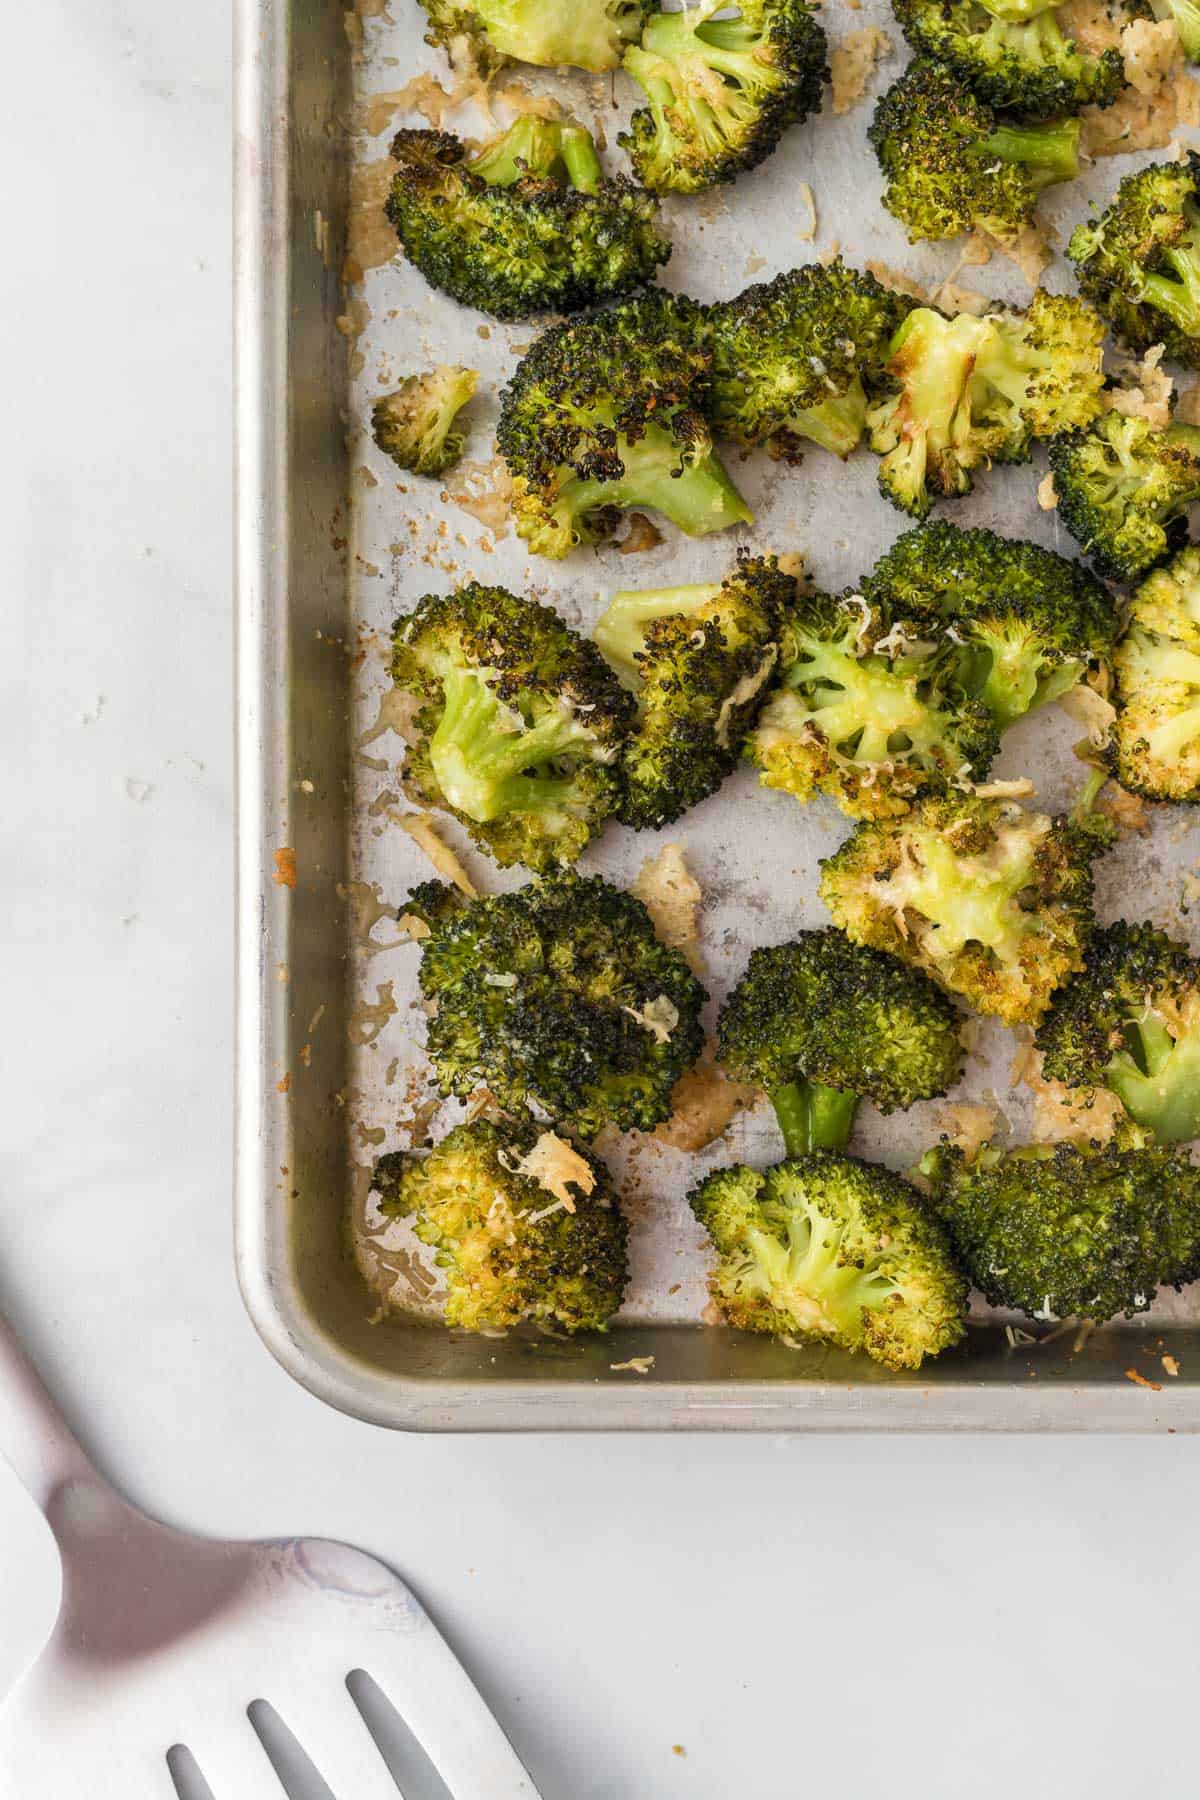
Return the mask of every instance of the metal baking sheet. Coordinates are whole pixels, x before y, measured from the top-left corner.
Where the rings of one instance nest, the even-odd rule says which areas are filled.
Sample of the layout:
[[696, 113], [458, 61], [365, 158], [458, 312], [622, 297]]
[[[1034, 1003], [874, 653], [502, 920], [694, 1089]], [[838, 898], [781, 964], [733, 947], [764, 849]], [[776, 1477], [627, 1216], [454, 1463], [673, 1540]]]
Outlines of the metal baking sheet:
[[[501, 326], [438, 295], [390, 251], [381, 209], [390, 132], [437, 118], [455, 78], [426, 43], [417, 0], [362, 0], [346, 13], [316, 0], [243, 0], [238, 23], [237, 230], [240, 851], [237, 1259], [247, 1305], [266, 1342], [293, 1375], [331, 1404], [386, 1425], [421, 1429], [616, 1428], [1194, 1429], [1200, 1421], [1200, 1335], [1194, 1291], [1078, 1343], [1073, 1331], [1013, 1344], [1002, 1320], [978, 1314], [965, 1346], [912, 1376], [890, 1376], [863, 1359], [749, 1338], [705, 1322], [705, 1249], [684, 1194], [704, 1169], [738, 1157], [765, 1164], [781, 1150], [767, 1109], [739, 1113], [725, 1137], [696, 1157], [636, 1135], [601, 1143], [628, 1204], [633, 1279], [612, 1332], [583, 1340], [467, 1337], [438, 1325], [426, 1254], [399, 1226], [381, 1238], [366, 1195], [373, 1157], [458, 1117], [454, 1105], [429, 1114], [414, 948], [398, 945], [386, 909], [430, 868], [393, 816], [407, 810], [396, 771], [403, 752], [385, 668], [391, 622], [423, 593], [477, 577], [549, 598], [572, 624], [589, 628], [612, 591], [708, 578], [731, 562], [738, 542], [804, 555], [815, 579], [834, 589], [855, 582], [905, 525], [878, 496], [869, 453], [843, 465], [815, 450], [797, 470], [757, 457], [730, 465], [757, 515], [747, 532], [692, 542], [670, 532], [649, 552], [584, 551], [559, 564], [531, 558], [504, 525], [493, 443], [498, 391], [536, 325]], [[962, 269], [960, 246], [911, 247], [881, 206], [865, 135], [871, 99], [907, 54], [881, 0], [829, 0], [823, 15], [834, 47], [876, 26], [891, 40], [862, 101], [793, 130], [770, 162], [728, 190], [663, 208], [676, 247], [664, 283], [708, 301], [839, 247], [851, 263], [882, 262], [931, 290], [950, 277], [998, 300], [1028, 297], [1026, 278], [1003, 257]], [[816, 866], [848, 830], [834, 807], [764, 792], [747, 769], [666, 833], [608, 832], [581, 865], [625, 883], [667, 842], [680, 843], [703, 894], [699, 944], [714, 1009], [751, 949], [822, 921]], [[371, 401], [407, 371], [457, 360], [482, 371], [464, 464], [441, 486], [399, 476], [365, 430]], [[1200, 848], [1186, 811], [1163, 807], [1099, 864], [1098, 909], [1189, 930], [1180, 909]], [[633, 96], [624, 81], [524, 70], [445, 109], [444, 123], [468, 135], [501, 121], [549, 95], [590, 124], [617, 168], [616, 133]], [[1078, 724], [1054, 708], [1008, 734], [997, 776], [1030, 775], [1045, 809], [1067, 805], [1079, 781]], [[1073, 549], [1035, 499], [1039, 467], [995, 470], [948, 515]], [[992, 1023], [979, 1027], [961, 1100], [988, 1103], [1014, 1142], [1030, 1136], [1029, 1090], [1012, 1080], [1013, 1036]], [[863, 1105], [855, 1149], [901, 1168], [949, 1123], [944, 1102], [881, 1120]], [[1060, 237], [1135, 161], [1102, 159], [1043, 209]], [[482, 889], [520, 881], [477, 855], [451, 820], [438, 825]], [[1071, 286], [1060, 256], [1044, 276], [1049, 287]]]

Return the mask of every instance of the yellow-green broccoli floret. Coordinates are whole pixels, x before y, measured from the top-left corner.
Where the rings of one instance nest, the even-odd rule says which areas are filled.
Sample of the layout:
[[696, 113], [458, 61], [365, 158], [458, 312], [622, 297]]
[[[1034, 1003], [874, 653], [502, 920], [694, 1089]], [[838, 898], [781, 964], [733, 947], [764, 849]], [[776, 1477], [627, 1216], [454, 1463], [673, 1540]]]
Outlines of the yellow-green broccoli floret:
[[650, 0], [530, 0], [421, 0], [431, 25], [427, 41], [443, 46], [455, 61], [465, 46], [483, 72], [490, 72], [512, 60], [547, 67], [561, 65], [602, 72], [617, 68], [626, 45], [637, 40]]
[[1196, 194], [1200, 175], [1200, 156], [1189, 150], [1183, 160], [1154, 164], [1124, 178], [1107, 208], [1096, 221], [1076, 227], [1066, 253], [1075, 264], [1081, 290], [1131, 348], [1141, 351], [1162, 343], [1169, 359], [1200, 367], [1200, 203]]
[[1200, 427], [1175, 424], [1159, 429], [1143, 418], [1110, 411], [1101, 415], [1085, 430], [1074, 431], [1050, 444], [1049, 456], [1057, 499], [1057, 515], [1102, 576], [1120, 582], [1135, 582], [1187, 540], [1186, 510], [1200, 495]]
[[1131, 791], [1155, 800], [1200, 803], [1200, 550], [1188, 546], [1165, 567], [1152, 573], [1133, 594], [1127, 627], [1116, 648], [1113, 662], [1115, 718], [1109, 754], [1117, 780]]
[[453, 365], [440, 365], [432, 371], [406, 377], [395, 390], [378, 399], [372, 411], [372, 431], [377, 446], [401, 468], [428, 477], [439, 477], [455, 465], [461, 457], [465, 436], [452, 428], [459, 413], [477, 390], [478, 372]]
[[946, 67], [989, 106], [1018, 114], [1022, 119], [1042, 119], [1071, 114], [1088, 105], [1109, 106], [1124, 87], [1123, 58], [1115, 47], [1093, 55], [1072, 38], [1057, 0], [899, 0], [893, 0], [893, 10], [916, 54]]

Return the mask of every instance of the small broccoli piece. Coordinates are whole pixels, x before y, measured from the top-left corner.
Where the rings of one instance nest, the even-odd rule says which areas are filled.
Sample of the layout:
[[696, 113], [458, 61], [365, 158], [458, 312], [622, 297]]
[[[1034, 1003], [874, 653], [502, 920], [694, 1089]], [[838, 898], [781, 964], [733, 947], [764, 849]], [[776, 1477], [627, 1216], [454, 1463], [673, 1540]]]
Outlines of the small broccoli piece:
[[500, 319], [523, 318], [544, 310], [571, 312], [627, 292], [647, 282], [670, 254], [670, 245], [657, 228], [658, 201], [624, 177], [603, 178], [590, 135], [580, 127], [525, 116], [472, 157], [463, 141], [443, 131], [401, 130], [390, 149], [397, 166], [385, 209], [405, 253], [433, 287]]
[[1113, 656], [1115, 718], [1111, 748], [1112, 767], [1119, 782], [1129, 790], [1155, 800], [1200, 803], [1200, 549], [1188, 546], [1165, 567], [1152, 573], [1133, 594], [1128, 624]]
[[1197, 200], [1200, 156], [1189, 150], [1184, 161], [1153, 164], [1122, 180], [1112, 201], [1096, 221], [1077, 226], [1068, 243], [1067, 256], [1075, 263], [1080, 287], [1123, 340], [1138, 352], [1163, 343], [1168, 357], [1193, 367], [1200, 366], [1200, 205]]
[[[436, 1262], [446, 1275], [446, 1324], [471, 1331], [501, 1330], [529, 1321], [570, 1330], [603, 1329], [620, 1305], [627, 1278], [627, 1227], [603, 1163], [529, 1122], [479, 1120], [456, 1127], [426, 1155], [395, 1151], [377, 1160], [372, 1181], [385, 1216], [413, 1219], [416, 1237], [436, 1250]], [[536, 1177], [548, 1141], [555, 1168], [550, 1188]]]
[[1057, 515], [1101, 575], [1119, 582], [1135, 582], [1182, 545], [1186, 538], [1186, 508], [1200, 496], [1200, 428], [1177, 424], [1159, 430], [1143, 418], [1110, 411], [1101, 415], [1087, 428], [1059, 438], [1048, 447], [1058, 502]]
[[933, 309], [919, 308], [910, 313], [893, 338], [887, 369], [900, 390], [867, 413], [871, 447], [882, 457], [879, 473], [880, 490], [897, 508], [924, 519], [937, 497], [955, 498], [972, 490], [974, 469], [994, 463], [1025, 461], [1033, 441], [1088, 425], [1101, 407], [1103, 325], [1087, 303], [1037, 290], [1026, 312], [997, 312], [978, 318], [963, 314], [949, 320]]
[[745, 754], [759, 768], [761, 785], [785, 790], [805, 802], [816, 792], [828, 793], [847, 816], [884, 818], [904, 813], [922, 791], [985, 776], [999, 745], [998, 733], [986, 706], [966, 694], [959, 677], [960, 649], [929, 616], [886, 615], [853, 592], [838, 599], [816, 592], [798, 597], [785, 618], [775, 685], [745, 746]]
[[573, 861], [618, 804], [621, 784], [618, 763], [634, 707], [592, 644], [571, 631], [552, 608], [473, 582], [450, 596], [425, 595], [394, 627], [392, 673], [397, 685], [423, 699], [403, 772], [410, 791], [425, 804], [451, 811], [501, 866], [519, 862], [538, 870]]
[[980, 1013], [997, 1016], [1008, 1024], [1037, 1023], [1056, 988], [1081, 966], [1093, 928], [1091, 859], [1105, 840], [1100, 825], [1052, 818], [997, 799], [935, 797], [922, 800], [904, 820], [865, 822], [822, 866], [820, 893], [836, 921], [854, 941], [880, 949], [925, 972]]
[[972, 1161], [946, 1142], [924, 1156], [919, 1169], [933, 1187], [933, 1206], [946, 1228], [957, 1260], [991, 1304], [1016, 1307], [1040, 1320], [1074, 1317], [1099, 1321], [1148, 1309], [1158, 1285], [1180, 1285], [1198, 1273], [1197, 1228], [1200, 1218], [1200, 1171], [1182, 1154], [1164, 1149], [1065, 1144], [1033, 1145], [1006, 1153], [986, 1145]]
[[601, 73], [618, 67], [626, 44], [637, 41], [649, 0], [527, 0], [421, 0], [431, 24], [427, 41], [445, 48], [454, 58], [464, 45], [483, 72], [490, 72], [511, 60], [539, 66], [565, 65]]
[[912, 1369], [961, 1340], [967, 1287], [955, 1268], [943, 1233], [908, 1183], [890, 1171], [829, 1151], [818, 1151], [761, 1172], [739, 1164], [712, 1172], [689, 1196], [691, 1207], [712, 1238], [719, 1259], [709, 1290], [728, 1323], [744, 1330], [771, 1333], [866, 1354], [890, 1370]]
[[623, 67], [644, 91], [649, 105], [633, 112], [629, 130], [618, 137], [648, 189], [692, 193], [728, 181], [761, 163], [775, 148], [785, 129], [820, 109], [823, 85], [829, 78], [826, 35], [805, 0], [736, 0], [736, 16], [713, 16], [729, 11], [725, 0], [696, 0], [681, 10], [650, 13], [640, 41], [626, 50]]
[[784, 607], [797, 586], [793, 578], [780, 572], [775, 559], [743, 556], [724, 582], [618, 594], [594, 629], [598, 648], [637, 697], [638, 720], [621, 757], [624, 782], [619, 817], [635, 829], [664, 826], [714, 792], [737, 764], [742, 740], [758, 711], [778, 653], [777, 640]]
[[406, 377], [395, 390], [376, 401], [372, 415], [373, 435], [378, 448], [402, 469], [428, 477], [439, 477], [455, 465], [462, 455], [464, 434], [452, 430], [457, 416], [476, 391], [478, 372], [452, 365], [440, 365], [431, 372]]
[[1132, 1119], [1162, 1142], [1183, 1142], [1200, 1136], [1200, 963], [1186, 948], [1149, 926], [1120, 921], [1097, 932], [1089, 948], [1083, 970], [1058, 992], [1036, 1035], [1045, 1074], [1072, 1087], [1093, 1088], [1103, 1085], [1115, 1092]]
[[434, 1008], [428, 1023], [428, 1050], [440, 1091], [463, 1099], [484, 1085], [506, 1110], [562, 1120], [579, 1136], [590, 1139], [605, 1125], [649, 1131], [670, 1114], [672, 1087], [697, 1059], [704, 1040], [698, 1017], [706, 996], [681, 953], [662, 944], [641, 901], [601, 879], [565, 873], [536, 880], [515, 892], [435, 909], [422, 903], [431, 934], [422, 940], [421, 989]]
[[725, 1002], [718, 1023], [719, 1060], [731, 1075], [769, 1093], [790, 1158], [818, 1149], [844, 1150], [860, 1098], [866, 1096], [884, 1114], [945, 1093], [961, 1075], [963, 1055], [955, 1009], [927, 977], [876, 951], [853, 944], [842, 932], [830, 927], [802, 933], [790, 943], [753, 950], [744, 973]]
[[965, 529], [936, 520], [901, 535], [861, 586], [870, 604], [898, 613], [924, 608], [946, 621], [955, 641], [961, 643], [960, 678], [967, 692], [983, 702], [1002, 731], [1023, 715], [1062, 695], [1111, 656], [1117, 621], [1111, 595], [1083, 567], [1031, 542], [1007, 539], [987, 529]]
[[1034, 120], [1076, 113], [1085, 105], [1110, 106], [1124, 86], [1123, 60], [1119, 49], [1110, 48], [1097, 55], [1087, 52], [1063, 30], [1062, 10], [1049, 0], [1044, 5], [1009, 9], [999, 0], [892, 0], [896, 16], [915, 53], [945, 67], [986, 105]]
[[865, 426], [869, 392], [886, 383], [883, 367], [894, 333], [915, 303], [883, 286], [872, 276], [849, 269], [839, 259], [828, 265], [812, 263], [787, 272], [709, 310], [708, 328], [713, 354], [713, 381], [710, 414], [718, 433], [746, 446], [764, 445], [774, 457], [798, 462], [804, 441], [811, 441], [844, 458], [858, 445]]
[[520, 362], [505, 392], [496, 439], [513, 477], [513, 508], [517, 531], [534, 553], [561, 559], [577, 544], [597, 542], [611, 534], [621, 509], [656, 509], [688, 536], [702, 536], [753, 517], [716, 454], [705, 415], [711, 378], [711, 354], [703, 340], [701, 308], [683, 297], [649, 291], [582, 320], [545, 331]]

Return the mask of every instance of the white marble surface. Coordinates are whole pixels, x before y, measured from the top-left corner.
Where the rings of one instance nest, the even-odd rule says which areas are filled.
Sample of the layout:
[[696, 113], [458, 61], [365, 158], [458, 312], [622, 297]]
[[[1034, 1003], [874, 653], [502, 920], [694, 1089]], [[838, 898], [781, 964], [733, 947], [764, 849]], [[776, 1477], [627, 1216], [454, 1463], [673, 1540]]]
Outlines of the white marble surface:
[[[6, 393], [0, 579], [7, 619], [0, 726], [5, 783], [3, 985], [7, 1054], [0, 1159], [0, 1295], [106, 1467], [137, 1501], [191, 1527], [224, 1534], [314, 1531], [347, 1538], [388, 1558], [419, 1587], [498, 1711], [550, 1800], [755, 1800], [1038, 1796], [1100, 1800], [1188, 1791], [1199, 1540], [1193, 1523], [1200, 1445], [1191, 1440], [407, 1439], [373, 1432], [325, 1410], [288, 1381], [259, 1346], [238, 1302], [230, 1258], [231, 832], [229, 353], [229, 22], [225, 4], [179, 10], [140, 0], [49, 0], [6, 16], [5, 251], [0, 261]], [[0, 1686], [53, 1598], [52, 1563], [12, 1486], [0, 1478]]]

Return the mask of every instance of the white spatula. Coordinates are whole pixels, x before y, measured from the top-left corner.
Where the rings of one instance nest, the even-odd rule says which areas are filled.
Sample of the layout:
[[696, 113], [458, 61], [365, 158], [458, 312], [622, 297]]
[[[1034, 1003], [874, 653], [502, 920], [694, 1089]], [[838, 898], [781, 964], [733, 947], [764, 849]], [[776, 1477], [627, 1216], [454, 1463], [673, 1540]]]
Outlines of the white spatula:
[[314, 1538], [227, 1544], [191, 1537], [162, 1526], [126, 1504], [91, 1465], [0, 1317], [0, 1445], [53, 1529], [63, 1564], [63, 1601], [46, 1649], [0, 1713], [0, 1793], [16, 1800], [192, 1800], [193, 1757], [215, 1800], [282, 1800], [284, 1791], [247, 1711], [265, 1700], [299, 1741], [336, 1800], [396, 1800], [399, 1791], [346, 1683], [360, 1695], [364, 1670], [395, 1708], [456, 1800], [538, 1800], [534, 1785], [465, 1673], [415, 1597], [387, 1566], [343, 1544]]

